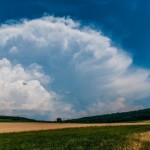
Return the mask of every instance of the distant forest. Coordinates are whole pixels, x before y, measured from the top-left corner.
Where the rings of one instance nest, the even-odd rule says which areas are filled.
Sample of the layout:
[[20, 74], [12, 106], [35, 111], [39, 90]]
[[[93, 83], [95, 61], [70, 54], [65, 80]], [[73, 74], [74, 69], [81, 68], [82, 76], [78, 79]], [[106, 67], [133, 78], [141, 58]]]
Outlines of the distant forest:
[[33, 119], [30, 119], [22, 117], [8, 116], [0, 116], [0, 122], [33, 122], [37, 121]]
[[102, 115], [95, 116], [85, 117], [77, 119], [72, 119], [63, 121], [63, 122], [76, 123], [109, 123], [122, 122], [139, 121], [146, 120], [150, 120], [150, 109], [145, 109], [136, 111], [125, 112], [117, 113]]
[[144, 109], [142, 110], [126, 112], [117, 113], [109, 114], [94, 116], [85, 117], [77, 119], [64, 120], [64, 121], [59, 118], [58, 117], [56, 121], [42, 121], [31, 119], [26, 118], [22, 117], [8, 116], [0, 116], [0, 122], [51, 122], [74, 123], [107, 123], [124, 122], [133, 122], [145, 120], [150, 120], [150, 109]]

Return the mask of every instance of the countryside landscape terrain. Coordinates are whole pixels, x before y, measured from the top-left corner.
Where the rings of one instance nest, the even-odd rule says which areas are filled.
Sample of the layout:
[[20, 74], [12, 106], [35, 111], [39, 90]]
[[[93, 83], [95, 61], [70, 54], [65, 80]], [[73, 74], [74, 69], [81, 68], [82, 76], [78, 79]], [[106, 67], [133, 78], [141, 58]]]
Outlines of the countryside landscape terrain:
[[[21, 117], [5, 116], [0, 116], [0, 149], [5, 150], [21, 149], [26, 150], [34, 149], [41, 150], [43, 149], [48, 150], [109, 150], [149, 150], [150, 146], [150, 109], [145, 109], [143, 110], [127, 112], [112, 114], [103, 115], [88, 117], [77, 119], [69, 120], [65, 120], [61, 122], [51, 121], [39, 121]], [[121, 117], [122, 119], [117, 120]]]
[[0, 150], [150, 150], [150, 0], [0, 0]]

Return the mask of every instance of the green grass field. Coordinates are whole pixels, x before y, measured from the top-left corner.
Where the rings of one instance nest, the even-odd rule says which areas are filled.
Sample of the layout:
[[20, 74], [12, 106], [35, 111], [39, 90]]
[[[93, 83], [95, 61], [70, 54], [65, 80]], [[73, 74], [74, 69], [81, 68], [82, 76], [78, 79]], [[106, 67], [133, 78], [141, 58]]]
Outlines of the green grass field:
[[150, 126], [146, 125], [142, 125], [144, 126], [128, 126], [106, 127], [96, 127], [67, 129], [43, 131], [30, 132], [18, 133], [14, 133], [0, 134], [0, 150], [132, 150], [135, 146], [135, 150], [139, 150], [136, 147], [136, 141], [138, 144], [141, 142], [141, 144], [140, 150], [150, 150], [150, 144], [149, 140], [143, 140], [141, 141], [140, 136], [140, 134], [144, 133], [145, 138], [149, 138], [147, 134], [150, 130]]

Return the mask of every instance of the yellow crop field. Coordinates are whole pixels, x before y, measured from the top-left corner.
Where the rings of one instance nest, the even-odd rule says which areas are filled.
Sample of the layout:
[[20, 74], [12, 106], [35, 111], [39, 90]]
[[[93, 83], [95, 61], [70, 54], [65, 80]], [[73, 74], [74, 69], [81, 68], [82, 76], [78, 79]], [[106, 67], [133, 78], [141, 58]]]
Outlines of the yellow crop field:
[[25, 122], [27, 123], [0, 123], [0, 133], [4, 133], [19, 132], [30, 131], [47, 130], [63, 129], [66, 128], [74, 128], [87, 127], [91, 127], [98, 126], [96, 127], [105, 126], [127, 126], [131, 125], [129, 126], [136, 125], [150, 125], [150, 123], [148, 122], [132, 123], [108, 123], [92, 124], [85, 124], [69, 123], [37, 123], [33, 122], [35, 123], [29, 122], [30, 123]]

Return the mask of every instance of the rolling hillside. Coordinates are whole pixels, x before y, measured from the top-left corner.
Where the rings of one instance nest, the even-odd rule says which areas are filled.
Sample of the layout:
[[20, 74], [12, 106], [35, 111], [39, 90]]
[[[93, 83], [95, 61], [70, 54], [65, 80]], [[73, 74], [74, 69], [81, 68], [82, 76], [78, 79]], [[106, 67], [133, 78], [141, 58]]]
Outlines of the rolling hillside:
[[22, 117], [6, 116], [0, 116], [0, 122], [35, 122], [36, 120]]
[[[127, 122], [146, 121], [150, 121], [150, 109], [144, 109], [142, 110], [126, 112], [117, 113], [101, 115], [85, 117], [76, 119], [65, 120], [61, 122], [63, 123], [108, 123], [123, 122]], [[0, 122], [53, 122], [53, 121], [41, 121], [27, 118], [15, 116], [0, 116]]]
[[125, 112], [117, 113], [102, 115], [95, 116], [85, 117], [77, 119], [64, 120], [66, 121], [63, 122], [78, 123], [107, 123], [124, 122], [131, 122], [131, 121], [133, 122], [145, 120], [150, 120], [150, 109], [145, 109], [136, 111]]

